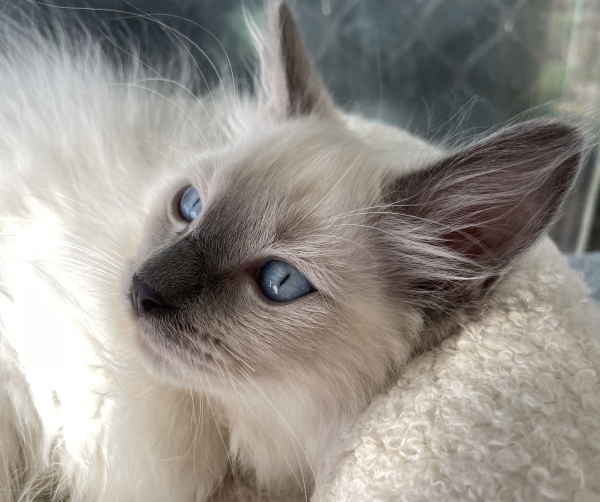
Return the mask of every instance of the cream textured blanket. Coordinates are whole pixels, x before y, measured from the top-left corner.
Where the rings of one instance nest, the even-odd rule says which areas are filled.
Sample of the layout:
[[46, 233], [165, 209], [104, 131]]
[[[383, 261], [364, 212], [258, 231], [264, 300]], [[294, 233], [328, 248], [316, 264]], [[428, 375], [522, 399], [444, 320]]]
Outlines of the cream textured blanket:
[[600, 314], [581, 277], [568, 267], [567, 261], [548, 239], [529, 254], [515, 273], [494, 296], [481, 320], [435, 349], [422, 355], [410, 364], [390, 392], [372, 404], [360, 421], [347, 431], [338, 449], [332, 452], [314, 498], [319, 501], [432, 501], [479, 500], [534, 501], [566, 500], [580, 502], [600, 502], [600, 388], [598, 380], [600, 365], [600, 344], [592, 338], [600, 333]]

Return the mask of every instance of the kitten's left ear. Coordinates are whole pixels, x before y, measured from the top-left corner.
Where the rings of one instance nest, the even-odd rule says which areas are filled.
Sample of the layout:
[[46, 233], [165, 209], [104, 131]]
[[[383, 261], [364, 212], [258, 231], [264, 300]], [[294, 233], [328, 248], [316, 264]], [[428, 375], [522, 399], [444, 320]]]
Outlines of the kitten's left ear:
[[556, 120], [539, 119], [506, 128], [438, 161], [428, 168], [393, 180], [386, 189], [385, 205], [391, 209], [382, 216], [376, 213], [373, 225], [384, 231], [375, 234], [386, 241], [379, 246], [386, 256], [386, 274], [395, 284], [408, 286], [401, 292], [431, 309], [446, 312], [481, 300], [487, 289], [509, 270], [516, 259], [544, 234], [554, 220], [577, 174], [584, 153], [585, 143], [583, 132], [576, 127]]
[[270, 115], [279, 120], [314, 114], [322, 118], [335, 118], [335, 109], [332, 101], [308, 56], [299, 31], [288, 5], [284, 2], [278, 2], [270, 9], [268, 32], [262, 43], [261, 52], [261, 78], [260, 83], [263, 93], [262, 100]]

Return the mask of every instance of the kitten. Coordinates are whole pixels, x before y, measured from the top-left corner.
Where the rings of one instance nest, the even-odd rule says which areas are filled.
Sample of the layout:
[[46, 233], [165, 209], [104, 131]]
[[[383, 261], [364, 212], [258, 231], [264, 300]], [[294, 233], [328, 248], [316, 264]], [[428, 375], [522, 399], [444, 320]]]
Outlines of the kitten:
[[3, 187], [0, 368], [0, 483], [2, 500], [205, 500], [218, 491], [223, 480], [251, 485], [271, 496], [309, 498], [322, 459], [336, 439], [396, 377], [413, 356], [455, 333], [481, 313], [486, 298], [525, 252], [547, 232], [577, 174], [584, 147], [580, 130], [557, 120], [535, 120], [509, 127], [448, 154], [392, 128], [345, 115], [336, 108], [309, 60], [288, 6], [280, 2], [269, 10], [269, 27], [261, 43], [261, 78], [256, 101], [225, 95], [216, 102], [163, 94], [146, 82], [157, 78], [139, 64], [124, 74], [111, 70], [98, 45], [89, 38], [72, 45], [61, 35], [53, 42], [6, 20], [2, 33], [0, 125]]

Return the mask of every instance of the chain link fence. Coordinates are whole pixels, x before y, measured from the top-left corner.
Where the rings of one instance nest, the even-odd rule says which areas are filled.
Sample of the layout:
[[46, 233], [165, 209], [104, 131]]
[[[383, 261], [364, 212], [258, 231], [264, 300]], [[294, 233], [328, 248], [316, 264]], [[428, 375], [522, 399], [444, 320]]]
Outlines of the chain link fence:
[[[397, 125], [432, 141], [453, 143], [512, 120], [544, 114], [568, 115], [594, 122], [600, 107], [600, 2], [596, 0], [296, 0], [291, 3], [312, 56], [337, 103], [346, 110]], [[158, 56], [172, 60], [184, 45], [209, 81], [215, 84], [218, 80], [209, 57], [226, 75], [224, 49], [227, 54], [239, 87], [251, 88], [256, 61], [246, 24], [248, 15], [260, 18], [264, 5], [262, 0], [48, 0], [47, 4], [68, 8], [87, 8], [69, 13], [113, 43], [132, 36], [140, 41], [142, 59], [150, 63]], [[600, 176], [593, 154], [568, 204], [566, 215], [553, 230], [553, 237], [564, 251], [600, 250], [600, 220], [595, 203]]]

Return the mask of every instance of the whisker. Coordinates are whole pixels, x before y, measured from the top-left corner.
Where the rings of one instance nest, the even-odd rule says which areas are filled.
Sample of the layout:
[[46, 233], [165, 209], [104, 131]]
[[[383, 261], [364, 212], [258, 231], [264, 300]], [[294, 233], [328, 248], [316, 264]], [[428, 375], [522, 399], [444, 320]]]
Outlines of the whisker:
[[[69, 270], [62, 267], [62, 265], [75, 265], [77, 268], [71, 268], [72, 272], [73, 271], [81, 272], [79, 271], [98, 272], [100, 275], [117, 280], [120, 278], [116, 275], [111, 273], [100, 267], [96, 267], [84, 263], [74, 259], [70, 259], [65, 257], [60, 258], [61, 261], [56, 262], [46, 261], [42, 261], [45, 263], [51, 263], [55, 265], [60, 266], [64, 270]], [[35, 261], [39, 262], [39, 260], [35, 260]]]
[[[200, 98], [196, 96], [193, 92], [183, 85], [178, 82], [173, 80], [160, 77], [161, 78], [147, 78], [135, 81], [131, 84], [138, 84], [151, 81], [161, 81], [171, 85], [171, 84], [177, 86], [181, 88], [193, 98], [200, 106], [206, 115], [210, 117], [210, 115], [204, 104]], [[217, 136], [217, 129], [215, 128], [214, 121], [210, 121], [215, 136]]]
[[[232, 82], [232, 89], [234, 100], [236, 91], [234, 74], [232, 65], [228, 54], [224, 47], [218, 38], [209, 30], [203, 26], [189, 19], [179, 16], [173, 14], [163, 13], [159, 13], [157, 14], [153, 14], [154, 17], [159, 16], [172, 17], [178, 19], [183, 20], [194, 25], [203, 30], [207, 33], [218, 43], [222, 50], [227, 60], [230, 71]], [[222, 81], [220, 85], [223, 85]]]
[[[254, 416], [267, 433], [282, 455], [291, 472], [302, 491], [306, 493], [306, 487], [303, 475], [302, 476], [302, 482], [298, 478], [290, 462], [287, 457], [283, 452], [282, 448], [278, 444], [274, 437], [268, 428], [252, 408], [246, 400], [236, 389], [236, 392], [239, 398], [243, 401], [247, 408]], [[296, 454], [301, 473], [302, 475], [302, 467], [295, 447], [292, 440], [292, 445]], [[241, 386], [245, 389], [245, 386], [234, 376], [230, 374]]]
[[[209, 63], [215, 72], [219, 81], [221, 87], [224, 91], [224, 85], [220, 73], [206, 52], [191, 39], [179, 31], [167, 25], [145, 12], [140, 8], [133, 5], [126, 0], [125, 1], [126, 4], [143, 13], [144, 17], [153, 21], [169, 31], [181, 44], [184, 49], [189, 55], [208, 90], [210, 97], [215, 104], [216, 102], [209, 84], [198, 63], [190, 51], [181, 40], [179, 37], [183, 38], [201, 53]], [[224, 92], [226, 107], [230, 108], [227, 94]], [[223, 138], [220, 137], [221, 144], [223, 144]]]
[[[125, 54], [141, 64], [147, 68], [156, 75], [162, 80], [164, 80], [161, 74], [155, 69], [150, 65], [145, 62], [120, 46], [106, 34], [103, 33], [105, 39]], [[167, 83], [173, 92], [175, 92], [173, 88]]]
[[[181, 36], [202, 54], [210, 64], [218, 78], [220, 85], [224, 88], [220, 73], [206, 52], [188, 37], [174, 28], [167, 25], [154, 16], [149, 14], [138, 7], [133, 5], [126, 0], [124, 0], [126, 4], [142, 13], [143, 17], [155, 22], [169, 31], [181, 42], [177, 36]], [[187, 48], [182, 42], [182, 46], [193, 61], [204, 82], [211, 97], [215, 101], [207, 81], [196, 60]], [[228, 101], [226, 106], [229, 106]]]
[[[302, 481], [301, 483], [285, 454], [269, 430], [240, 393], [235, 386], [233, 379], [234, 379], [249, 393], [248, 389], [229, 371], [226, 361], [216, 348], [211, 339], [210, 342], [216, 354], [218, 354], [222, 361], [230, 377], [233, 386], [238, 396], [243, 400], [247, 407], [263, 427], [279, 450], [289, 467], [299, 486], [306, 495], [307, 493], [307, 489], [301, 462], [293, 440], [291, 441], [298, 463], [300, 470]], [[291, 429], [285, 420], [274, 406], [271, 401], [267, 399], [267, 401], [270, 405], [277, 413], [287, 427], [289, 436]], [[240, 367], [239, 368], [242, 372], [251, 383], [256, 386], [256, 384], [250, 376]], [[311, 464], [303, 449], [303, 452], [309, 465]], [[299, 442], [296, 436], [292, 435], [294, 439]], [[291, 435], [289, 439], [293, 439]]]
[[311, 234], [311, 237], [324, 237], [328, 239], [332, 239], [330, 238], [341, 240], [355, 245], [365, 251], [370, 257], [375, 262], [375, 258], [371, 252], [366, 248], [360, 244], [350, 239], [344, 238], [340, 236], [328, 234]]
[[113, 267], [109, 269], [116, 272], [119, 272], [122, 266], [122, 263], [120, 263], [115, 260], [111, 259], [104, 253], [99, 253], [95, 251], [73, 243], [66, 241], [62, 241], [61, 244], [68, 248], [74, 249], [76, 251], [85, 253], [89, 256], [96, 258], [103, 262], [107, 267]]
[[[200, 68], [196, 60], [189, 50], [181, 40], [180, 36], [195, 46], [207, 59], [212, 65], [212, 63], [204, 51], [197, 46], [186, 36], [179, 31], [163, 23], [141, 9], [124, 0], [126, 4], [143, 13], [142, 18], [150, 20], [156, 23], [171, 33], [172, 36], [180, 43], [182, 48], [186, 51], [193, 63], [207, 88], [209, 94], [214, 103], [215, 101], [212, 92], [204, 74]], [[218, 78], [220, 79], [220, 76], [217, 71]]]
[[228, 348], [223, 344], [219, 345], [224, 348], [228, 352], [237, 360], [241, 362], [247, 366], [251, 371], [255, 372], [255, 370], [246, 362], [240, 357], [234, 353]]
[[[89, 249], [73, 245], [67, 241], [63, 241], [60, 243], [66, 247], [72, 247], [81, 253], [86, 254], [95, 259], [99, 258], [105, 263], [99, 263], [95, 261], [91, 262], [87, 262], [77, 258], [70, 257], [67, 255], [61, 255], [57, 258], [66, 262], [77, 264], [84, 268], [89, 270], [92, 269], [99, 271], [116, 279], [121, 268], [119, 263], [108, 261]], [[19, 234], [0, 234], [0, 237], [5, 237], [22, 238], [23, 236]], [[52, 246], [46, 245], [40, 248], [50, 250], [54, 249]]]
[[[208, 396], [206, 395], [207, 400], [207, 404], [209, 405], [218, 432], [225, 449], [226, 454], [230, 465], [231, 471], [235, 482], [236, 480], [236, 475], [232, 460], [230, 455], [229, 450], [222, 434], [215, 414], [212, 405]], [[205, 368], [204, 369], [205, 376], [211, 393], [214, 398], [214, 394], [213, 392], [211, 383]]]
[[[49, 199], [44, 197], [31, 194], [18, 192], [0, 191], [0, 194], [11, 195], [16, 195], [26, 197], [30, 197], [41, 200], [48, 203], [55, 205], [80, 218], [81, 218], [81, 214], [67, 207]], [[89, 229], [91, 232], [106, 238], [111, 242], [118, 246], [125, 251], [128, 252], [124, 247], [105, 233], [96, 231]], [[36, 220], [29, 219], [10, 217], [0, 217], [0, 220], [30, 221], [34, 221]], [[92, 228], [98, 226], [95, 222], [84, 218], [83, 221], [92, 226]]]
[[[33, 261], [27, 259], [20, 256], [3, 253], [0, 254], [3, 258], [13, 258], [17, 260], [23, 261], [35, 267], [37, 262], [39, 264], [44, 263], [56, 266], [60, 266], [60, 264], [55, 262], [45, 260], [37, 259]], [[89, 277], [104, 283], [111, 286], [115, 284], [99, 277], [89, 274], [82, 273], [80, 270], [74, 270], [72, 271], [84, 276]]]
[[130, 84], [125, 83], [123, 84], [113, 84], [116, 86], [121, 85], [133, 88], [137, 88], [146, 91], [159, 97], [163, 99], [167, 102], [173, 106], [183, 114], [190, 122], [201, 136], [204, 143], [206, 147], [210, 146], [203, 132], [192, 117], [172, 100], [166, 96], [159, 92], [140, 85]]
[[[317, 477], [312, 465], [300, 441], [297, 437], [293, 430], [286, 421], [281, 414], [266, 395], [260, 388], [248, 373], [243, 370], [241, 367], [240, 370], [252, 384], [267, 401], [271, 405], [273, 409], [278, 415], [281, 419], [298, 444], [307, 461], [309, 467], [315, 480], [317, 491], [318, 493], [319, 491], [318, 483], [316, 483]], [[300, 463], [301, 473], [304, 481], [303, 471]], [[295, 450], [294, 442], [292, 442], [294, 449]]]

